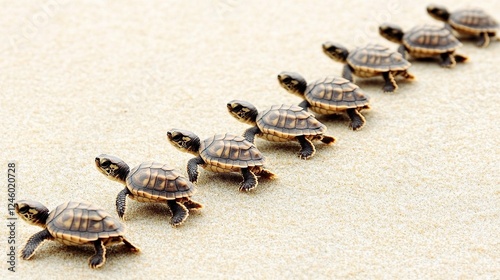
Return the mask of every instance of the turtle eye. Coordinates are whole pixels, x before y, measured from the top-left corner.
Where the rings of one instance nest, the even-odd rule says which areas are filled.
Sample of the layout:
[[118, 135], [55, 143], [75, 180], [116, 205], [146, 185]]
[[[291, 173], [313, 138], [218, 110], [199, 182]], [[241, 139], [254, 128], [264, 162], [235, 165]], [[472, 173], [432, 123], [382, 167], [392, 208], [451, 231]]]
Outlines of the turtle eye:
[[240, 105], [236, 105], [238, 106], [233, 107], [233, 111], [241, 113], [242, 111], [242, 106]]
[[173, 141], [178, 142], [182, 140], [182, 135], [178, 134], [173, 137], [172, 138]]
[[29, 206], [24, 206], [20, 208], [19, 207], [19, 212], [23, 214], [29, 211]]

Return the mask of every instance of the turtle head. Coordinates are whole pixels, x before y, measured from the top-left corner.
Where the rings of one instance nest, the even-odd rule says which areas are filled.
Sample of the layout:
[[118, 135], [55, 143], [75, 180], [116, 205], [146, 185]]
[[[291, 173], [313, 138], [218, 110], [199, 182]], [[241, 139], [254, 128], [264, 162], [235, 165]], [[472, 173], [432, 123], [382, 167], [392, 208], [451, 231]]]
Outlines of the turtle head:
[[278, 80], [281, 86], [289, 92], [301, 96], [299, 97], [303, 97], [305, 93], [307, 87], [307, 83], [306, 81], [300, 74], [292, 72], [281, 72], [278, 76]]
[[233, 100], [228, 103], [227, 104], [227, 108], [230, 114], [235, 118], [240, 121], [248, 124], [255, 125], [258, 113], [258, 112], [257, 108], [248, 102], [240, 100]]
[[450, 17], [450, 13], [448, 11], [444, 6], [436, 5], [435, 5], [432, 4], [427, 6], [427, 11], [429, 15], [435, 19], [446, 22], [448, 21]]
[[404, 33], [401, 27], [398, 26], [393, 24], [385, 23], [379, 26], [379, 34], [386, 39], [392, 42], [393, 42], [401, 44], [403, 39]]
[[104, 174], [108, 178], [119, 183], [126, 184], [126, 177], [128, 176], [130, 169], [128, 165], [124, 161], [117, 157], [104, 154], [102, 154], [95, 158], [95, 163], [97, 170]]
[[322, 44], [322, 46], [323, 52], [329, 57], [334, 60], [343, 63], [345, 63], [347, 58], [349, 54], [348, 49], [343, 46], [337, 43], [331, 42], [326, 42]]
[[46, 221], [49, 214], [49, 209], [42, 204], [36, 201], [28, 200], [20, 200], [15, 203], [15, 210], [18, 216], [19, 216], [24, 220], [30, 224], [46, 228]]
[[199, 154], [200, 141], [199, 137], [192, 132], [184, 130], [176, 129], [170, 129], [167, 133], [168, 140], [173, 146], [182, 151], [191, 153], [195, 155]]

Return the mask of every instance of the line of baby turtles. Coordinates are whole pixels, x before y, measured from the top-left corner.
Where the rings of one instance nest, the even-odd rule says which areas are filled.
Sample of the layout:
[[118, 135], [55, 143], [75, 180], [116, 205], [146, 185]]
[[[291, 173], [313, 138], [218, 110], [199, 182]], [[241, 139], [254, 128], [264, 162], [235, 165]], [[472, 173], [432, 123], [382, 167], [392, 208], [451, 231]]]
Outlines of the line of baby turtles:
[[[168, 130], [167, 136], [170, 143], [180, 150], [196, 155], [186, 163], [189, 180], [179, 171], [166, 164], [154, 162], [144, 162], [132, 169], [122, 160], [117, 157], [103, 154], [95, 158], [95, 164], [98, 170], [107, 177], [125, 186], [116, 196], [116, 208], [119, 218], [124, 219], [128, 197], [141, 202], [161, 202], [167, 204], [172, 213], [171, 224], [176, 227], [186, 220], [190, 211], [201, 209], [203, 205], [190, 199], [197, 192], [194, 183], [198, 180], [198, 165], [214, 172], [240, 172], [244, 179], [239, 189], [246, 192], [255, 188], [258, 183], [257, 176], [272, 179], [276, 175], [264, 167], [264, 157], [254, 144], [255, 135], [276, 142], [297, 141], [301, 147], [299, 154], [300, 159], [310, 159], [316, 151], [312, 141], [320, 141], [331, 146], [336, 138], [326, 135], [326, 126], [318, 121], [307, 109], [319, 114], [333, 114], [346, 113], [350, 120], [350, 127], [354, 130], [360, 130], [365, 124], [365, 117], [359, 112], [370, 107], [369, 97], [353, 82], [353, 75], [364, 78], [382, 75], [385, 82], [383, 92], [394, 92], [398, 87], [394, 78], [400, 75], [408, 80], [415, 77], [406, 71], [412, 64], [405, 59], [408, 53], [414, 58], [441, 58], [440, 66], [451, 68], [457, 63], [467, 60], [466, 56], [454, 52], [462, 45], [452, 32], [477, 37], [477, 46], [487, 47], [496, 34], [499, 24], [481, 9], [466, 9], [450, 13], [443, 7], [431, 5], [426, 9], [431, 16], [446, 23], [444, 27], [431, 25], [417, 26], [406, 32], [396, 25], [384, 24], [379, 27], [379, 33], [385, 38], [400, 45], [395, 53], [383, 45], [370, 44], [350, 52], [339, 44], [328, 42], [323, 44], [323, 50], [327, 56], [345, 64], [341, 77], [326, 78], [310, 83], [297, 73], [283, 72], [278, 75], [278, 81], [284, 89], [303, 98], [302, 102], [298, 105], [275, 105], [261, 112], [249, 102], [235, 99], [227, 104], [228, 112], [238, 120], [251, 125], [242, 136], [227, 133], [214, 135], [202, 141], [193, 132], [177, 129]], [[139, 248], [124, 237], [125, 228], [121, 222], [99, 207], [88, 203], [68, 202], [58, 206], [52, 212], [37, 201], [23, 200], [15, 204], [16, 213], [27, 222], [45, 228], [29, 238], [21, 253], [23, 259], [31, 258], [39, 246], [46, 240], [55, 240], [67, 245], [78, 245], [89, 244], [95, 246], [95, 253], [89, 260], [89, 267], [100, 268], [105, 262], [106, 246], [122, 242], [133, 251], [140, 252]]]

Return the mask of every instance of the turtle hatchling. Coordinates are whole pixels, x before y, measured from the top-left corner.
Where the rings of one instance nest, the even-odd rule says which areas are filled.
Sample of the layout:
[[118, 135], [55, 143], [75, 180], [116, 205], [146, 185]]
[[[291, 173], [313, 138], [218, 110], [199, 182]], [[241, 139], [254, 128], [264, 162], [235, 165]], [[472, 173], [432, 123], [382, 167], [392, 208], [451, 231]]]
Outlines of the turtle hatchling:
[[463, 45], [449, 30], [444, 27], [432, 25], [425, 25], [417, 26], [406, 32], [404, 32], [399, 26], [391, 24], [384, 24], [379, 27], [379, 32], [381, 36], [393, 42], [400, 44], [398, 50], [405, 58], [407, 51], [413, 58], [435, 58], [439, 57], [441, 60], [440, 66], [450, 68], [455, 66], [457, 62], [463, 62], [469, 59], [465, 56], [454, 52]]
[[123, 219], [125, 214], [127, 203], [127, 196], [132, 199], [142, 202], [155, 202], [166, 203], [169, 207], [172, 213], [171, 224], [177, 226], [183, 223], [189, 215], [189, 211], [201, 209], [203, 205], [190, 199], [196, 191], [196, 186], [193, 184], [177, 170], [166, 164], [155, 162], [145, 162], [135, 167], [131, 171], [127, 164], [121, 159], [110, 155], [102, 154], [95, 158], [95, 164], [98, 170], [108, 178], [125, 185], [124, 189], [118, 193], [116, 200], [116, 208], [119, 217]]
[[42, 227], [44, 229], [30, 237], [21, 251], [21, 258], [26, 260], [31, 258], [40, 245], [45, 241], [50, 240], [54, 240], [62, 243], [66, 245], [92, 245], [95, 249], [95, 254], [89, 260], [89, 266], [92, 268], [98, 268], [104, 265], [106, 260], [106, 247], [104, 247], [123, 242], [131, 251], [136, 252], [141, 251], [138, 247], [134, 245], [124, 237], [125, 229], [124, 225], [119, 221], [111, 216], [104, 210], [92, 204], [80, 202], [68, 202], [57, 206], [50, 214], [48, 208], [38, 202], [30, 200], [19, 200], [15, 205], [15, 211], [21, 218], [30, 224]]
[[407, 79], [411, 80], [415, 77], [407, 71], [411, 64], [400, 53], [389, 50], [389, 48], [378, 44], [369, 44], [363, 47], [359, 47], [350, 52], [343, 46], [337, 43], [327, 42], [322, 45], [323, 51], [327, 56], [334, 60], [345, 64], [342, 71], [342, 77], [353, 82], [353, 75], [364, 78], [368, 78], [376, 76], [382, 76], [386, 82], [382, 89], [386, 92], [394, 92], [398, 87], [394, 77], [400, 75]]
[[301, 107], [294, 105], [274, 105], [270, 108], [259, 113], [256, 107], [248, 102], [240, 100], [232, 100], [227, 105], [228, 112], [239, 121], [253, 125], [253, 127], [248, 129], [244, 132], [244, 137], [249, 141], [253, 143], [256, 135], [270, 141], [278, 142], [293, 141], [298, 141], [301, 147], [299, 155], [301, 159], [309, 159], [314, 155], [316, 150], [312, 141], [316, 140], [321, 141], [326, 144], [334, 144], [335, 138], [324, 134], [327, 129], [325, 125], [319, 122], [316, 118]]
[[445, 22], [447, 26], [449, 26], [462, 35], [478, 37], [476, 45], [480, 47], [487, 47], [491, 41], [496, 35], [500, 26], [496, 20], [482, 9], [478, 8], [461, 9], [450, 13], [445, 7], [437, 5], [430, 5], [426, 7], [429, 15], [438, 20]]
[[189, 131], [177, 129], [172, 129], [167, 132], [168, 141], [176, 148], [184, 152], [188, 152], [197, 156], [189, 160], [187, 166], [187, 171], [191, 182], [196, 182], [198, 178], [198, 165], [200, 165], [205, 169], [215, 172], [241, 172], [244, 180], [239, 189], [241, 191], [249, 191], [253, 189], [259, 184], [256, 175], [270, 179], [274, 178], [275, 174], [264, 168], [264, 157], [254, 144], [245, 139], [244, 137], [227, 133], [223, 134], [217, 134], [202, 141], [198, 136]]
[[358, 86], [344, 78], [336, 77], [329, 77], [321, 79], [309, 84], [306, 81], [300, 74], [292, 72], [283, 72], [278, 75], [278, 80], [281, 86], [289, 92], [295, 94], [305, 99], [298, 105], [305, 109], [309, 108], [313, 111], [320, 114], [339, 114], [346, 113], [350, 119], [350, 127], [354, 130], [359, 130], [365, 125], [365, 118], [360, 112], [364, 109], [369, 109], [369, 98]]

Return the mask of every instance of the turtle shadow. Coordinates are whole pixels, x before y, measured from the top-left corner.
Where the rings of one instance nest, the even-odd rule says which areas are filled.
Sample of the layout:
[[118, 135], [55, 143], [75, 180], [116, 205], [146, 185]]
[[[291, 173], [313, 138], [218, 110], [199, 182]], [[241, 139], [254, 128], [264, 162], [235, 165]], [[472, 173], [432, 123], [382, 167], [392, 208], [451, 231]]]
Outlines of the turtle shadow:
[[[165, 224], [171, 227], [170, 220], [172, 217], [172, 213], [169, 207], [166, 202], [151, 202], [145, 203], [137, 202], [135, 206], [127, 208], [126, 217], [126, 222], [129, 223], [132, 221], [137, 219], [158, 221], [158, 218], [164, 219]], [[188, 218], [183, 224], [193, 217], [197, 216], [200, 210], [190, 210]]]
[[[90, 244], [80, 245], [65, 245], [53, 240], [52, 242], [48, 242], [36, 250], [36, 253], [26, 262], [35, 261], [38, 259], [54, 259], [54, 261], [64, 261], [70, 259], [76, 262], [80, 262], [86, 266], [88, 266], [88, 259], [95, 254], [94, 246]], [[132, 256], [140, 254], [132, 252], [122, 241], [122, 243], [106, 246], [106, 263], [108, 263], [110, 259], [113, 259], [112, 255], [128, 255]]]
[[[221, 173], [211, 172], [207, 172], [203, 175], [203, 179], [200, 175], [198, 182], [199, 188], [204, 188], [211, 189], [216, 188], [218, 192], [230, 193], [239, 194], [247, 194], [248, 195], [257, 194], [266, 189], [268, 184], [275, 180], [262, 177], [257, 175], [258, 179], [258, 186], [250, 191], [247, 192], [239, 190], [240, 185], [243, 181], [242, 173], [236, 172], [227, 172]], [[270, 169], [266, 163], [265, 168], [273, 172], [274, 172], [271, 167]], [[265, 156], [267, 155], [261, 150]]]

